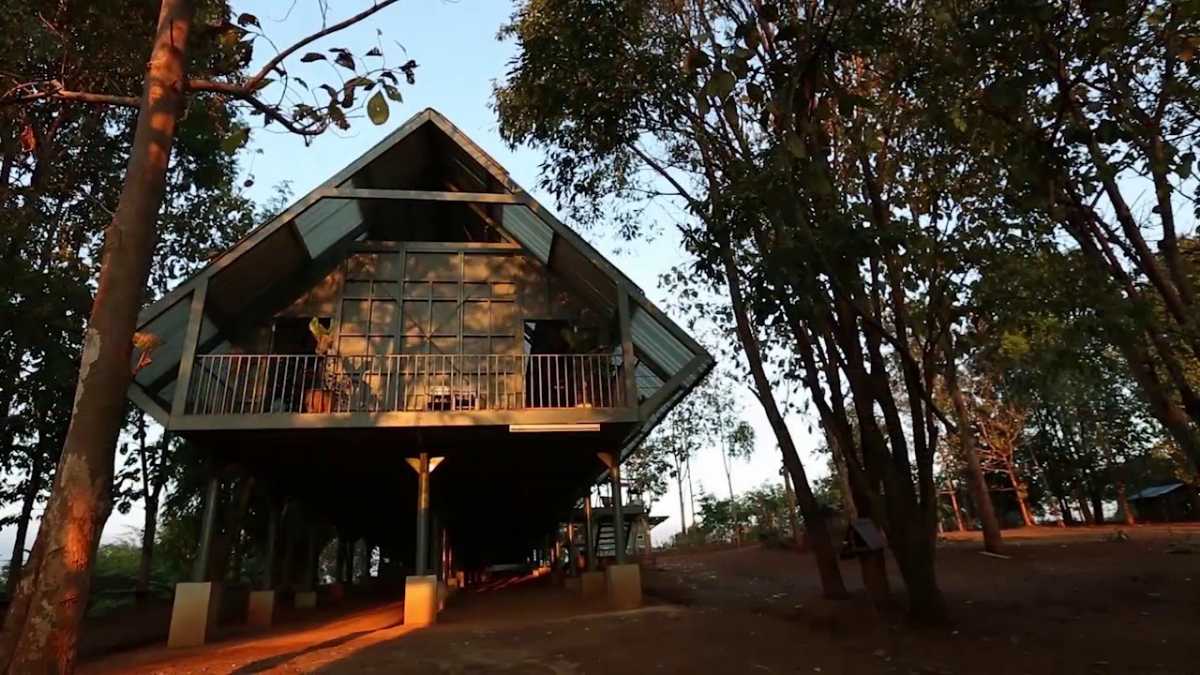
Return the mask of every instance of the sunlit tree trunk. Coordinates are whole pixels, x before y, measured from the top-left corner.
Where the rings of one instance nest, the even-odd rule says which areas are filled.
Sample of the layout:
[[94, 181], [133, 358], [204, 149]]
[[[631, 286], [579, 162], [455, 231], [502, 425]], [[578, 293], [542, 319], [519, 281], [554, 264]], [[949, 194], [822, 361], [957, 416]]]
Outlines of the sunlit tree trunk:
[[785, 466], [791, 474], [800, 510], [804, 518], [807, 539], [816, 561], [824, 595], [828, 597], [845, 597], [846, 591], [835, 550], [827, 523], [812, 490], [789, 429], [775, 399], [763, 362], [762, 352], [752, 326], [742, 290], [742, 283], [733, 253], [728, 242], [721, 242], [721, 254], [738, 336], [751, 371], [756, 396], [762, 406], [778, 442]]
[[106, 232], [99, 280], [84, 340], [74, 407], [51, 493], [33, 551], [11, 603], [0, 642], [0, 670], [14, 673], [71, 672], [74, 668], [79, 627], [89, 596], [92, 566], [102, 527], [110, 511], [116, 441], [124, 419], [134, 327], [143, 298], [155, 241], [155, 221], [162, 204], [171, 149], [183, 104], [187, 45], [194, 7], [190, 0], [163, 0], [147, 73], [125, 181], [113, 219]]
[[1002, 547], [1002, 538], [998, 521], [984, 473], [980, 463], [975, 435], [971, 428], [971, 423], [964, 397], [958, 382], [956, 370], [952, 360], [948, 362], [945, 382], [954, 408], [960, 443], [960, 451], [966, 463], [968, 480], [982, 528], [985, 550], [994, 553], [999, 553]]

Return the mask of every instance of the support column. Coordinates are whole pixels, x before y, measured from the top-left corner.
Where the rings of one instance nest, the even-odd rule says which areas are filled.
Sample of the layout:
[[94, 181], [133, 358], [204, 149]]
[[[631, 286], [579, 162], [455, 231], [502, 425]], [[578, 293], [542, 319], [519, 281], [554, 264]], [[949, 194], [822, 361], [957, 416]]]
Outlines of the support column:
[[594, 530], [592, 514], [592, 486], [589, 486], [587, 494], [584, 500], [585, 549], [586, 565], [586, 571], [596, 571], [596, 566], [595, 553]]
[[272, 624], [276, 595], [274, 588], [274, 572], [278, 531], [280, 516], [276, 503], [272, 500], [269, 504], [267, 529], [264, 556], [265, 563], [262, 577], [260, 581], [260, 589], [251, 591], [248, 598], [247, 615], [247, 624], [256, 627], [268, 627]]
[[409, 458], [405, 461], [418, 473], [415, 556], [414, 574], [406, 578], [404, 606], [404, 624], [412, 626], [422, 626], [434, 623], [439, 609], [439, 584], [436, 574], [431, 575], [429, 567], [430, 543], [430, 475], [444, 458], [431, 456], [426, 452], [421, 452], [418, 458]]
[[625, 538], [620, 469], [620, 456], [614, 453], [601, 453], [600, 457], [608, 467], [612, 490], [612, 501], [614, 528], [615, 563], [606, 568], [606, 586], [609, 605], [615, 609], [632, 609], [640, 606], [642, 601], [642, 591], [640, 577], [640, 567], [636, 564], [626, 564]]
[[207, 578], [209, 559], [211, 552], [211, 541], [215, 530], [216, 512], [216, 503], [219, 496], [220, 478], [215, 472], [209, 479], [206, 492], [204, 512], [202, 518], [202, 526], [197, 555], [193, 565], [192, 582], [203, 582]]
[[206, 581], [208, 574], [208, 561], [211, 549], [211, 540], [215, 529], [216, 511], [220, 485], [219, 475], [215, 472], [210, 476], [206, 492], [200, 539], [192, 573], [192, 582], [176, 584], [168, 642], [168, 647], [186, 647], [204, 645], [215, 626], [219, 612], [220, 584], [214, 581]]
[[315, 609], [317, 602], [317, 596], [315, 588], [315, 583], [317, 572], [319, 551], [317, 547], [315, 527], [310, 524], [306, 529], [304, 572], [301, 587], [294, 595], [294, 605], [296, 609]]

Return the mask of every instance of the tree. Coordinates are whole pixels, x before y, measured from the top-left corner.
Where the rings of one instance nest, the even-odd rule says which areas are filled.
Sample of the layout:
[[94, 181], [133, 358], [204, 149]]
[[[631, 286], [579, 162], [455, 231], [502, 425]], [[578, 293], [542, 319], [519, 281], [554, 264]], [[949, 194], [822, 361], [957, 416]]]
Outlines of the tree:
[[[1200, 72], [1194, 58], [1200, 17], [1191, 3], [1156, 1], [1133, 3], [1004, 3], [984, 1], [925, 3], [920, 43], [914, 46], [926, 71], [919, 86], [930, 126], [943, 129], [981, 174], [992, 177], [1001, 199], [991, 202], [1022, 221], [1022, 228], [1052, 228], [1068, 237], [1091, 273], [1103, 279], [1104, 305], [1116, 310], [1124, 325], [1109, 335], [1155, 417], [1194, 464], [1200, 468], [1200, 401], [1193, 367], [1200, 353], [1196, 269], [1187, 252], [1183, 227], [1195, 185], [1195, 154], [1188, 147], [1200, 123], [1195, 103], [1200, 92]], [[1144, 192], [1153, 196], [1145, 218], [1135, 212], [1136, 198]], [[1156, 252], [1147, 241], [1151, 233], [1162, 233]]]
[[[390, 90], [383, 73], [402, 72], [411, 83], [415, 62], [377, 71], [378, 80], [358, 75], [339, 91], [329, 87], [331, 104], [320, 110], [304, 102], [285, 107], [264, 101], [263, 93], [272, 83], [286, 91], [292, 90], [283, 61], [314, 41], [361, 21], [396, 1], [384, 0], [343, 21], [327, 26], [279, 52], [249, 77], [241, 74], [257, 34], [258, 18], [243, 13], [235, 26], [223, 2], [208, 3], [185, 0], [162, 0], [140, 98], [123, 92], [77, 90], [63, 80], [31, 73], [0, 97], [0, 106], [22, 106], [45, 100], [138, 108], [137, 121], [120, 196], [106, 233], [95, 297], [83, 342], [77, 388], [54, 485], [33, 550], [5, 620], [4, 636], [0, 641], [0, 667], [7, 671], [72, 671], [78, 628], [88, 593], [91, 568], [102, 526], [109, 513], [116, 439], [124, 418], [124, 397], [131, 378], [130, 359], [137, 312], [142, 303], [156, 240], [155, 222], [163, 204], [172, 148], [189, 95], [215, 95], [237, 100], [268, 122], [305, 136], [323, 133], [330, 125], [347, 126], [345, 108], [353, 107], [357, 88]], [[366, 105], [373, 122], [386, 121], [387, 102], [378, 90]], [[350, 51], [338, 48], [334, 62], [351, 69], [356, 65]], [[216, 66], [193, 58], [208, 51], [230, 57]], [[231, 146], [243, 144], [247, 133], [243, 127], [233, 132]], [[282, 77], [277, 83], [267, 79], [273, 74]], [[197, 9], [203, 23], [196, 25]]]
[[[709, 154], [711, 140], [723, 149], [731, 140], [721, 114], [723, 108], [738, 111], [731, 96], [737, 78], [696, 45], [717, 37], [699, 3], [530, 3], [523, 5], [501, 35], [517, 39], [518, 51], [506, 82], [497, 88], [496, 97], [502, 132], [511, 143], [531, 143], [547, 149], [546, 184], [579, 218], [606, 221], [621, 213], [620, 198], [664, 197], [685, 208], [689, 221], [676, 224], [698, 264], [692, 277], [728, 298], [739, 341], [749, 367], [755, 393], [780, 444], [808, 526], [825, 594], [836, 597], [845, 593], [834, 549], [778, 401], [773, 393], [765, 359], [772, 345], [751, 319], [751, 302], [729, 238], [738, 209], [722, 197], [744, 204], [770, 204], [761, 194], [727, 190], [724, 180], [752, 174], [762, 177], [763, 166], [739, 166]], [[718, 21], [723, 37], [737, 24], [749, 27], [738, 34], [745, 37], [756, 21], [727, 15], [723, 6]], [[633, 237], [641, 231], [632, 210], [617, 218], [622, 232]], [[739, 46], [742, 68], [751, 57], [750, 49]], [[602, 98], [589, 94], [599, 82], [607, 88]], [[642, 183], [643, 170], [656, 177], [652, 184]], [[737, 10], [749, 12], [748, 3], [738, 2]], [[763, 183], [762, 193], [780, 194]], [[561, 63], [579, 64], [580, 68], [562, 69]], [[754, 120], [760, 111], [745, 111]], [[702, 67], [709, 85], [699, 77]]]

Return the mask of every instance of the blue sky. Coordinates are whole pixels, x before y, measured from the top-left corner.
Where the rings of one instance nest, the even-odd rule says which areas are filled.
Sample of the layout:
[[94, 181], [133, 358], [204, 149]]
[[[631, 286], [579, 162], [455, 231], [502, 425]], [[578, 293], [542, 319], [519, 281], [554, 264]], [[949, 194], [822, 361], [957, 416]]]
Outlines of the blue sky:
[[[307, 146], [300, 138], [258, 129], [252, 134], [244, 169], [255, 178], [249, 194], [262, 202], [272, 198], [277, 185], [289, 181], [293, 196], [299, 198], [361, 154], [412, 115], [429, 106], [440, 111], [510, 171], [514, 179], [552, 210], [555, 201], [537, 187], [541, 154], [528, 148], [510, 150], [499, 137], [496, 118], [490, 106], [493, 83], [503, 77], [515, 47], [496, 39], [498, 29], [512, 14], [512, 4], [501, 0], [410, 0], [388, 7], [364, 23], [314, 44], [311, 50], [345, 47], [360, 55], [379, 41], [391, 65], [413, 58], [419, 65], [415, 86], [402, 86], [403, 104], [391, 103], [391, 116], [384, 126], [375, 126], [365, 119], [355, 120], [350, 131], [329, 133]], [[663, 227], [664, 235], [652, 242], [623, 243], [598, 232], [582, 233], [662, 306], [665, 294], [657, 286], [657, 276], [685, 256], [670, 227]], [[282, 47], [321, 27], [318, 0], [297, 0], [289, 12], [290, 2], [260, 0], [234, 3], [236, 10], [256, 14], [270, 40]], [[753, 459], [734, 468], [734, 489], [740, 491], [771, 481], [778, 483], [780, 462], [774, 438], [756, 402], [745, 392], [741, 392], [741, 404], [758, 435], [758, 450]], [[726, 484], [717, 449], [702, 450], [692, 465], [698, 488], [726, 496]], [[810, 421], [796, 417], [788, 419], [812, 476], [824, 475], [824, 461], [811, 453], [818, 440], [809, 431]], [[679, 529], [678, 498], [673, 488], [655, 507], [655, 512], [670, 517], [654, 531], [656, 543]], [[289, 71], [315, 85], [324, 82], [339, 83], [329, 63], [301, 64], [294, 58], [289, 61]], [[143, 521], [140, 509], [125, 515], [114, 513], [103, 533], [106, 541], [129, 535]], [[363, 0], [344, 0], [330, 3], [329, 22], [335, 22], [368, 6]], [[12, 547], [12, 527], [0, 531], [0, 559], [6, 559]], [[256, 61], [268, 58], [275, 52], [260, 44]]]

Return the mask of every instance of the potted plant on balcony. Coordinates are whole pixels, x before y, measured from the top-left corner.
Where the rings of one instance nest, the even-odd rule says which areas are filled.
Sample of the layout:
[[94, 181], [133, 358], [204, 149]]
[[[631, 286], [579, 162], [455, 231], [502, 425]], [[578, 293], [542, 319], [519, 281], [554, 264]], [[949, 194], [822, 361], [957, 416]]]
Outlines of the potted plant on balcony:
[[333, 342], [332, 329], [324, 325], [318, 317], [313, 317], [309, 324], [309, 329], [316, 342], [314, 352], [318, 356], [311, 381], [312, 386], [306, 388], [303, 397], [303, 411], [307, 413], [328, 413], [333, 409], [334, 391], [331, 380], [335, 374], [327, 370], [327, 356], [333, 352]]

